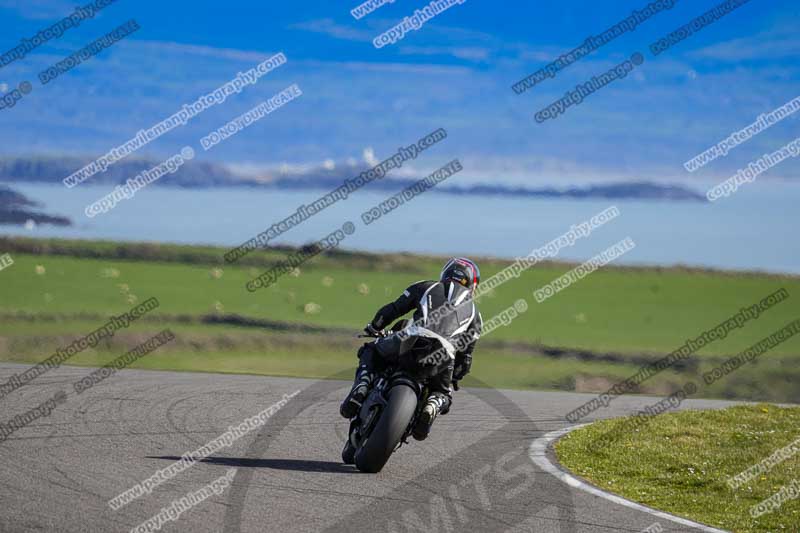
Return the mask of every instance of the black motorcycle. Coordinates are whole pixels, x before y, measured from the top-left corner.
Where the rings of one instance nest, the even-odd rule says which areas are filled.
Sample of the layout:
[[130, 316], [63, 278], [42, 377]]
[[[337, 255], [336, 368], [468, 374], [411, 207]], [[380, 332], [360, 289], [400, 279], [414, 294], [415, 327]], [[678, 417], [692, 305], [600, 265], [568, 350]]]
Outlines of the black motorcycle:
[[437, 373], [440, 361], [430, 359], [431, 353], [441, 352], [441, 344], [434, 339], [419, 335], [398, 335], [410, 323], [407, 319], [396, 323], [388, 334], [381, 332], [374, 336], [362, 335], [358, 337], [374, 337], [377, 351], [386, 355], [387, 364], [385, 369], [379, 374], [373, 387], [356, 415], [351, 420], [349, 437], [341, 454], [344, 464], [354, 464], [361, 472], [376, 473], [382, 469], [392, 454], [403, 444], [407, 444], [417, 420], [423, 409], [428, 395], [427, 380]]

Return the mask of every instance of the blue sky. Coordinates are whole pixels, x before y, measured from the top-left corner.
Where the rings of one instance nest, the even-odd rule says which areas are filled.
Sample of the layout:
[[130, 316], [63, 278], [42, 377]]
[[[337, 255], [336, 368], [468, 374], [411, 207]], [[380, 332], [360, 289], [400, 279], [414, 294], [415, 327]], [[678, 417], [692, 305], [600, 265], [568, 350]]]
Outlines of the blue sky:
[[[248, 89], [146, 147], [140, 154], [156, 158], [170, 156], [187, 143], [198, 148], [200, 138], [288, 85], [297, 83], [304, 95], [206, 154], [199, 150], [201, 159], [228, 163], [251, 173], [284, 165], [311, 166], [364, 159], [365, 149], [381, 158], [440, 126], [448, 130], [449, 138], [416, 161], [411, 172], [427, 172], [458, 156], [464, 164], [464, 181], [495, 181], [535, 185], [637, 180], [692, 181], [722, 179], [766, 151], [773, 151], [798, 136], [800, 117], [788, 119], [692, 175], [683, 170], [683, 162], [770, 110], [800, 95], [800, 4], [786, 0], [754, 0], [655, 58], [646, 46], [720, 2], [684, 0], [528, 92], [516, 96], [510, 85], [647, 4], [647, 0], [550, 2], [465, 0], [392, 45], [375, 50], [372, 39], [427, 3], [417, 0], [398, 0], [357, 21], [349, 12], [360, 0], [329, 2], [176, 1], [162, 2], [119, 0], [97, 16], [0, 71], [0, 88], [16, 86], [22, 79], [34, 82], [34, 91], [13, 108], [0, 111], [0, 155], [99, 155], [276, 52], [283, 51], [289, 62]], [[0, 0], [0, 53], [72, 12], [75, 3], [62, 0]], [[532, 115], [579, 84], [639, 51], [647, 60], [628, 77], [610, 85], [553, 121], [537, 124]], [[36, 81], [37, 73], [133, 17], [142, 29], [44, 87]], [[793, 159], [770, 171], [765, 177], [795, 179], [800, 171], [800, 162]]]

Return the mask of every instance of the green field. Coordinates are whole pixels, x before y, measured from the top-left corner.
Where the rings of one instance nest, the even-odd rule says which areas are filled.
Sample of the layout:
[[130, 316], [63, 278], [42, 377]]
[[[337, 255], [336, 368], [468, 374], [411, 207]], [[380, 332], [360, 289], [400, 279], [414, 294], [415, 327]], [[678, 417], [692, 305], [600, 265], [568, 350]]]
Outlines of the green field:
[[[35, 363], [60, 346], [99, 327], [110, 314], [117, 314], [152, 296], [160, 300], [160, 308], [110, 340], [73, 358], [70, 363], [94, 365], [116, 356], [168, 325], [177, 334], [177, 340], [138, 362], [138, 367], [324, 377], [354, 366], [358, 340], [353, 337], [381, 305], [396, 297], [409, 283], [438, 275], [443, 258], [337, 252], [315, 258], [268, 288], [250, 294], [243, 285], [286, 255], [288, 249], [254, 252], [233, 266], [223, 262], [223, 248], [165, 245], [1, 238], [0, 253], [10, 252], [15, 264], [0, 272], [0, 359]], [[479, 300], [484, 321], [524, 297], [529, 303], [528, 311], [480, 341], [476, 353], [475, 376], [495, 387], [596, 391], [635, 372], [639, 365], [678, 348], [683, 343], [778, 289], [785, 288], [791, 297], [722, 339], [703, 348], [680, 368], [667, 370], [643, 385], [641, 392], [664, 393], [729, 356], [737, 353], [800, 316], [800, 278], [686, 269], [606, 268], [594, 273], [540, 304], [531, 293], [574, 266], [543, 262]], [[796, 383], [800, 375], [800, 335], [783, 344], [698, 395], [778, 401], [800, 401]], [[480, 260], [484, 280], [505, 266], [506, 261]]]
[[[800, 523], [800, 498], [785, 502], [777, 509], [757, 517], [751, 516], [750, 509], [800, 478], [800, 455], [794, 454], [735, 489], [728, 485], [727, 480], [761, 461], [800, 438], [800, 408], [784, 408], [764, 404], [752, 406], [739, 406], [717, 411], [687, 411], [659, 415], [635, 431], [625, 430], [626, 419], [603, 420], [571, 432], [556, 443], [556, 452], [560, 462], [572, 471], [597, 486], [637, 502], [703, 523], [739, 533], [797, 531]], [[598, 451], [591, 444], [612, 431], [619, 434], [610, 445]]]

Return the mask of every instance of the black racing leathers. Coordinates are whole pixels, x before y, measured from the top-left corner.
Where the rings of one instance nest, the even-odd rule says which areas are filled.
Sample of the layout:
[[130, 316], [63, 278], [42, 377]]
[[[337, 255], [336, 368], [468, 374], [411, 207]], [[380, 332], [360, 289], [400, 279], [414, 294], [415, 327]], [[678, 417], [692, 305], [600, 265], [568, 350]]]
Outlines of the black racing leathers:
[[[385, 329], [398, 319], [414, 310], [413, 322], [449, 340], [455, 349], [454, 359], [444, 362], [435, 376], [429, 380], [429, 388], [432, 392], [446, 397], [446, 407], [442, 412], [448, 411], [451, 398], [453, 374], [456, 369], [455, 379], [461, 379], [469, 372], [473, 351], [481, 332], [482, 319], [471, 297], [471, 291], [455, 282], [420, 281], [407, 288], [396, 300], [385, 305], [376, 314], [371, 323], [372, 327], [378, 330]], [[379, 370], [384, 362], [379, 350], [374, 349], [375, 344], [367, 344], [359, 352], [361, 363], [358, 374], [367, 371], [371, 373]]]

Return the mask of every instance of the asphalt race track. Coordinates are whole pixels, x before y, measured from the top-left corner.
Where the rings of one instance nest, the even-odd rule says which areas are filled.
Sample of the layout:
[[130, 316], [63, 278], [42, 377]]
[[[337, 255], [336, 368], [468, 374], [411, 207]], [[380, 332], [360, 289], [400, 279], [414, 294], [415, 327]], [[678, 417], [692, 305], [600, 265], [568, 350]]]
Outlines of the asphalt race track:
[[[533, 440], [551, 431], [569, 426], [563, 416], [592, 396], [587, 394], [501, 391], [479, 388], [457, 391], [452, 412], [438, 420], [428, 441], [400, 448], [379, 475], [362, 474], [340, 462], [340, 452], [348, 424], [337, 413], [348, 383], [341, 380], [323, 380], [124, 370], [78, 396], [71, 386], [93, 369], [64, 367], [49, 372], [1, 399], [1, 424], [65, 390], [68, 399], [50, 414], [13, 433], [0, 447], [0, 531], [127, 532], [159, 513], [176, 499], [197, 490], [235, 468], [232, 485], [163, 525], [160, 531], [223, 532], [394, 531], [432, 531], [639, 532], [658, 521], [666, 532], [693, 530], [572, 488], [534, 465], [527, 453]], [[297, 394], [261, 427], [114, 512], [107, 501], [255, 414], [298, 390]], [[595, 414], [602, 417], [622, 416], [655, 401], [649, 397], [623, 397]], [[29, 366], [0, 364], [0, 384]], [[726, 401], [684, 401], [683, 408], [725, 407]]]

